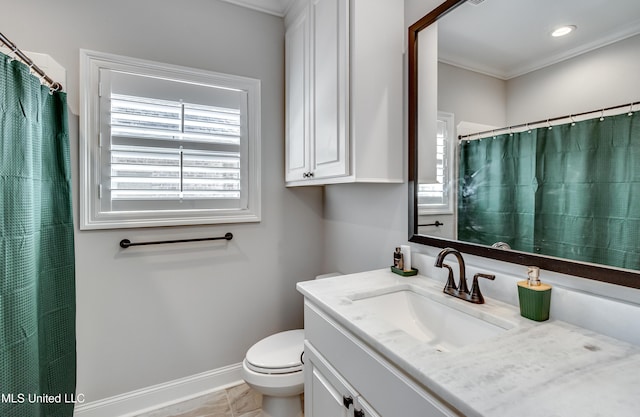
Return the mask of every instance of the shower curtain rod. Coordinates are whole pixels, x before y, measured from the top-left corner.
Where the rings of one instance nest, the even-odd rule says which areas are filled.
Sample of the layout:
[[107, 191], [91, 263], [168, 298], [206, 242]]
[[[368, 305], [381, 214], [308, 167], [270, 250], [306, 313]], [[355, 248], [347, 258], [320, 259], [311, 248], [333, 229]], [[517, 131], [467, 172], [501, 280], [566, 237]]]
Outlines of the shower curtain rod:
[[62, 91], [63, 87], [60, 83], [53, 80], [40, 68], [25, 54], [10, 40], [6, 36], [0, 32], [0, 41], [6, 45], [10, 50], [32, 70], [40, 76], [50, 87], [53, 92]]
[[477, 136], [504, 131], [512, 131], [513, 129], [528, 128], [534, 128], [538, 125], [546, 125], [550, 126], [550, 123], [556, 121], [569, 119], [573, 121], [573, 118], [597, 113], [601, 113], [604, 118], [604, 112], [618, 109], [629, 108], [629, 112], [633, 112], [633, 106], [640, 104], [640, 100], [636, 102], [630, 103], [584, 112], [558, 117], [510, 126], [464, 135], [459, 135], [458, 138], [460, 140], [474, 136]]

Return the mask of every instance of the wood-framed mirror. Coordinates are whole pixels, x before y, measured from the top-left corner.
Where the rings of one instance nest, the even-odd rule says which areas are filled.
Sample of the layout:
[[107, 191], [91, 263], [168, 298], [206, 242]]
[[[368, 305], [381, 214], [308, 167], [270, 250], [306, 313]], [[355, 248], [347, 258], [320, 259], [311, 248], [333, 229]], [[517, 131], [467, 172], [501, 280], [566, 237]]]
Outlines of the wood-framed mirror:
[[[611, 219], [603, 225], [591, 224], [591, 231], [604, 230], [601, 240], [604, 252], [627, 235], [631, 239], [613, 251], [629, 261], [600, 261], [599, 255], [589, 259], [576, 243], [558, 243], [572, 249], [557, 252], [546, 243], [555, 239], [542, 234], [540, 230], [553, 228], [539, 225], [541, 194], [548, 201], [559, 201], [545, 181], [551, 174], [540, 171], [550, 158], [539, 153], [553, 128], [556, 136], [578, 123], [617, 123], [614, 117], [630, 121], [634, 135], [640, 136], [640, 127], [635, 119], [640, 120], [640, 83], [636, 74], [640, 61], [640, 4], [634, 0], [607, 2], [599, 0], [560, 0], [542, 3], [529, 0], [447, 0], [410, 27], [408, 33], [409, 237], [411, 242], [437, 247], [453, 247], [465, 253], [523, 265], [536, 265], [543, 269], [628, 287], [640, 288], [640, 204], [633, 203], [640, 192], [640, 175], [630, 175], [632, 183], [623, 196], [614, 194], [610, 201], [626, 200], [629, 212], [618, 226], [621, 234], [612, 233]], [[483, 216], [462, 219], [461, 210], [468, 216], [467, 190], [474, 192], [483, 187], [470, 187], [465, 182], [485, 168], [469, 171], [466, 155], [461, 163], [461, 148], [474, 140], [508, 140], [515, 133], [525, 135], [532, 130], [537, 142], [532, 147], [537, 163], [533, 164], [533, 183], [531, 208], [526, 217], [533, 223], [520, 231], [527, 239], [531, 236], [530, 249], [523, 249], [522, 242], [503, 233], [495, 233], [495, 244], [469, 235], [468, 230], [494, 230], [479, 221]], [[574, 39], [560, 41], [549, 50], [530, 41], [535, 37], [525, 30], [532, 25], [525, 22], [537, 22], [540, 37], [562, 23], [576, 29]], [[639, 157], [621, 165], [614, 160], [606, 164], [628, 173], [640, 169], [640, 138], [619, 155]], [[558, 89], [559, 97], [550, 96], [543, 106], [536, 105], [536, 94], [547, 94], [552, 80], [560, 80], [559, 71], [577, 82], [566, 82]], [[589, 62], [590, 73], [600, 74], [598, 79], [579, 79], [571, 69], [580, 61]], [[562, 198], [565, 203], [559, 210], [572, 211], [569, 203], [575, 198], [570, 195]], [[576, 231], [578, 243], [592, 236], [590, 231]], [[549, 224], [563, 224], [566, 219], [546, 219]], [[530, 105], [514, 94], [529, 94]], [[500, 34], [510, 42], [484, 36]], [[483, 79], [483, 85], [470, 84], [473, 78]], [[490, 63], [473, 61], [479, 57], [495, 61]], [[598, 162], [587, 166], [586, 171], [595, 171]], [[506, 43], [521, 42], [515, 50]], [[486, 114], [499, 108], [496, 118]], [[625, 71], [635, 71], [636, 76], [627, 76]], [[462, 98], [454, 96], [461, 91], [466, 95]], [[622, 50], [633, 55], [621, 57]], [[438, 143], [444, 130], [446, 139]], [[617, 65], [616, 59], [624, 61], [625, 65]], [[532, 80], [548, 83], [534, 85]], [[607, 72], [614, 65], [616, 73]], [[608, 151], [598, 150], [600, 156]]]

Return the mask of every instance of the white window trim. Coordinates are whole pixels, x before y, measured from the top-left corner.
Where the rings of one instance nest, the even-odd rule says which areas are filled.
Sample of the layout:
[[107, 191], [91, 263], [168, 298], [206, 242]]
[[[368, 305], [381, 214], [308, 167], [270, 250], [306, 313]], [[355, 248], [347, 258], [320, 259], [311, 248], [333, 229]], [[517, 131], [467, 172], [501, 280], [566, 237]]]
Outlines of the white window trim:
[[445, 170], [447, 180], [444, 186], [446, 193], [446, 203], [442, 204], [424, 205], [418, 205], [418, 215], [435, 215], [454, 214], [454, 206], [455, 202], [454, 197], [456, 193], [455, 188], [457, 183], [455, 173], [456, 158], [455, 157], [455, 150], [456, 136], [454, 120], [454, 114], [446, 112], [438, 111], [438, 120], [444, 121], [447, 127], [448, 136], [445, 145], [445, 153], [446, 157], [444, 170]]
[[[261, 141], [260, 80], [127, 57], [80, 49], [80, 97], [81, 101], [80, 118], [80, 230], [171, 226], [255, 222], [261, 221]], [[226, 87], [246, 91], [248, 95], [248, 202], [247, 209], [239, 210], [191, 210], [187, 213], [182, 211], [145, 212], [143, 217], [138, 211], [135, 217], [126, 213], [100, 212], [99, 195], [100, 166], [99, 159], [100, 134], [99, 101], [99, 69], [108, 69], [134, 72], [181, 81]]]

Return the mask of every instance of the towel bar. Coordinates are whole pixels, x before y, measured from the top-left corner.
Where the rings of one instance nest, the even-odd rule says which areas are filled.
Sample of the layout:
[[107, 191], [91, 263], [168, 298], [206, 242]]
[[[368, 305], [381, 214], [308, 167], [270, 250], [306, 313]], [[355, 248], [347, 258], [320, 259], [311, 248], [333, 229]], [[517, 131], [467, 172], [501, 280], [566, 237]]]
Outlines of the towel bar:
[[221, 237], [199, 238], [190, 239], [174, 240], [161, 241], [143, 242], [132, 243], [129, 239], [125, 239], [121, 240], [119, 244], [121, 248], [125, 249], [131, 246], [151, 245], [160, 244], [174, 243], [195, 242], [199, 241], [222, 240], [230, 240], [234, 237], [232, 233], [227, 233]]

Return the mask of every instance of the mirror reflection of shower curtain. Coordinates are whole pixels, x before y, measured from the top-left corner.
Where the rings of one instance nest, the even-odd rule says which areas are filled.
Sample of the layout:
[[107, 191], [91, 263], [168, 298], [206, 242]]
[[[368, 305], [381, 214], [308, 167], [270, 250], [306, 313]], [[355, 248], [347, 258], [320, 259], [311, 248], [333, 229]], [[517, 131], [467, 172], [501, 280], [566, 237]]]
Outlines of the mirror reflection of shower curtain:
[[66, 97], [65, 93], [51, 93], [24, 65], [0, 53], [0, 320], [0, 390], [3, 400], [0, 404], [0, 416], [72, 416], [75, 387], [76, 356], [75, 345], [75, 303], [74, 232], [71, 201], [71, 178]]
[[[461, 147], [459, 217], [459, 239], [489, 245], [502, 240], [512, 245], [513, 249], [576, 260], [640, 270], [640, 148], [640, 112], [632, 115], [623, 114], [557, 126], [550, 129], [544, 127], [525, 132], [466, 142]], [[530, 159], [522, 154], [523, 150], [534, 153]], [[518, 162], [526, 166], [515, 167]], [[528, 247], [527, 238], [533, 244]]]
[[458, 240], [490, 245], [500, 241], [508, 243], [512, 249], [530, 252], [534, 251], [534, 217], [536, 185], [535, 180], [535, 142], [529, 133], [524, 132], [462, 142], [460, 152], [460, 182], [458, 204]]

